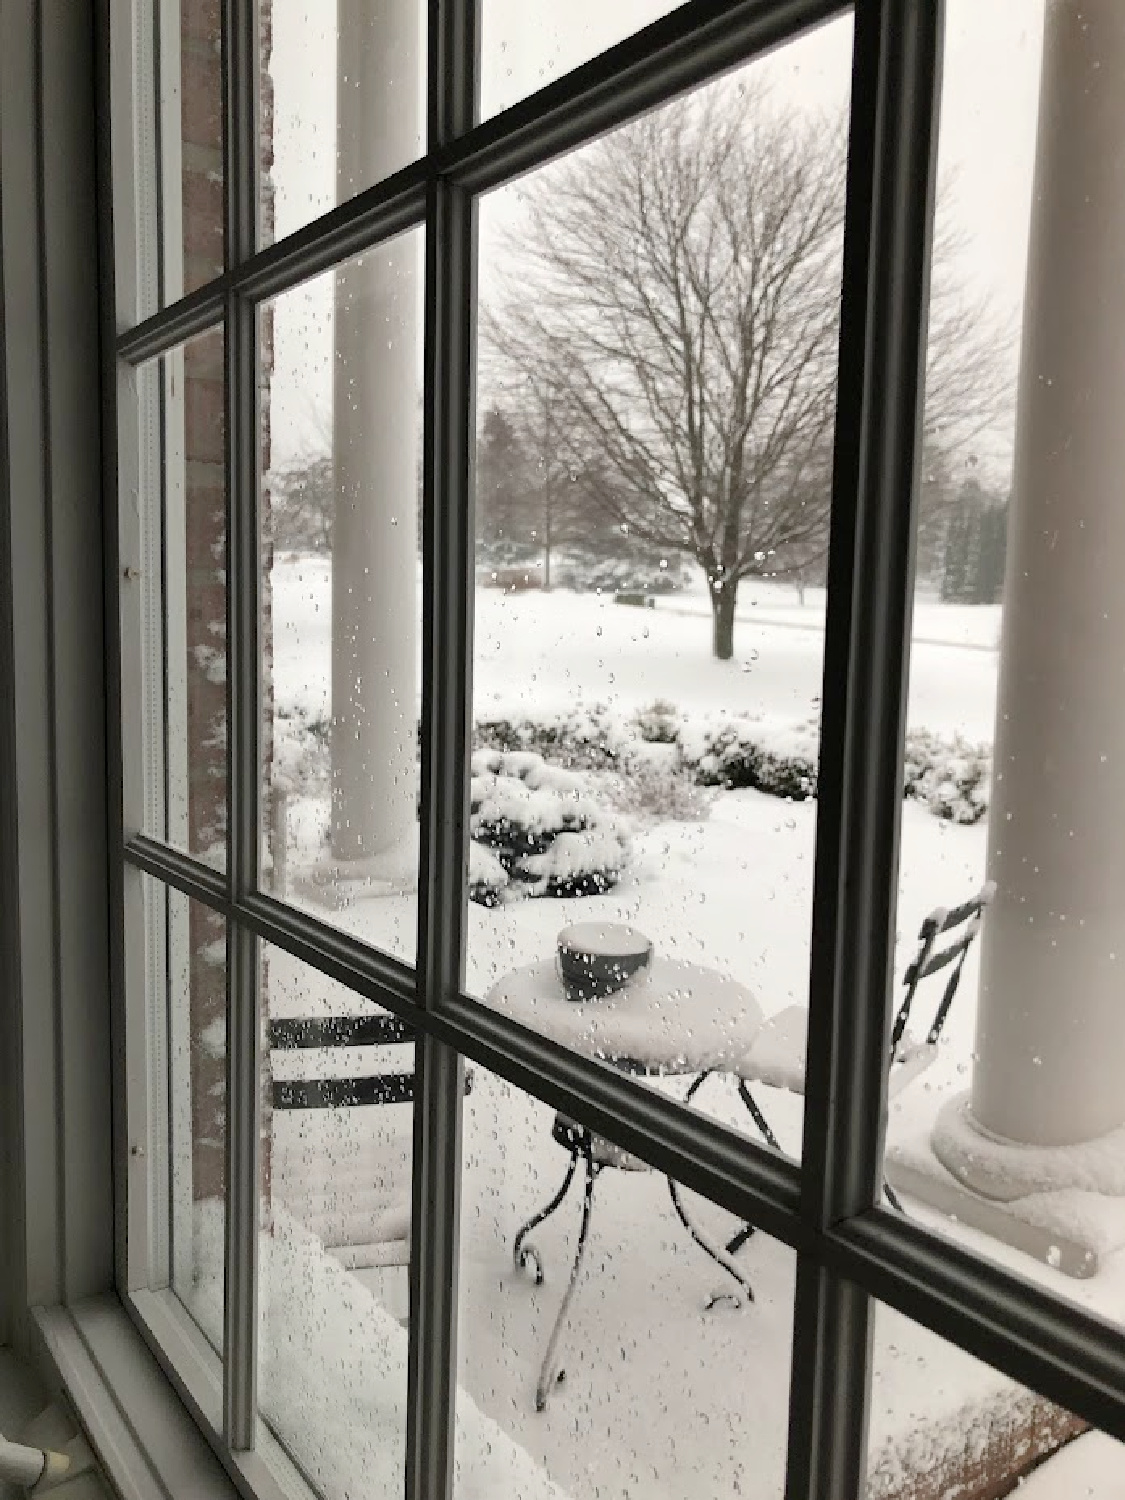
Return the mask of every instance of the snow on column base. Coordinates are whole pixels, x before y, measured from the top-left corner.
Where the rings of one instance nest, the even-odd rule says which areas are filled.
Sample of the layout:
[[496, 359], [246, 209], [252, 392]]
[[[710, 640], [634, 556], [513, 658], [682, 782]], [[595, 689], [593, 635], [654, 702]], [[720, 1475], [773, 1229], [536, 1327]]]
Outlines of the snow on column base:
[[416, 827], [401, 842], [378, 854], [359, 860], [337, 860], [327, 857], [320, 863], [291, 874], [292, 888], [306, 899], [333, 909], [350, 906], [357, 899], [414, 893], [418, 886], [419, 838]]
[[897, 1190], [1074, 1278], [1090, 1278], [1097, 1273], [1101, 1259], [1125, 1245], [1125, 1131], [1116, 1131], [1099, 1141], [1058, 1148], [1026, 1147], [993, 1138], [980, 1131], [970, 1115], [968, 1095], [958, 1095], [942, 1104], [932, 1122], [914, 1119], [909, 1129], [892, 1129], [885, 1156], [886, 1179]]
[[1065, 1146], [1026, 1145], [1004, 1139], [985, 1130], [972, 1115], [968, 1095], [960, 1095], [945, 1101], [933, 1124], [932, 1149], [946, 1168], [967, 1186], [987, 1198], [1010, 1202], [1026, 1197], [1075, 1189], [1125, 1200], [1125, 1126], [1096, 1139]]

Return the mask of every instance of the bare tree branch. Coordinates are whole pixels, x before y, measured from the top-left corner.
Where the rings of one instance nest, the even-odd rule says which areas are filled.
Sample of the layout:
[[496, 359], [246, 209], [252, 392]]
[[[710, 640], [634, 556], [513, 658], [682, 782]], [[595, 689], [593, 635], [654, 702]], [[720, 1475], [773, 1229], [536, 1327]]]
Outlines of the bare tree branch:
[[[481, 346], [489, 363], [508, 372], [509, 389], [530, 393], [546, 384], [555, 409], [554, 443], [599, 505], [645, 543], [686, 551], [696, 558], [708, 577], [716, 619], [716, 651], [729, 656], [737, 581], [751, 574], [806, 566], [824, 553], [828, 532], [844, 209], [846, 126], [840, 121], [796, 118], [773, 109], [766, 95], [721, 82], [631, 124], [541, 173], [526, 192], [527, 220], [507, 248], [510, 269], [501, 299], [481, 316]], [[930, 449], [946, 454], [991, 422], [1003, 389], [986, 320], [951, 273], [952, 246], [939, 239], [931, 312], [925, 432]]]

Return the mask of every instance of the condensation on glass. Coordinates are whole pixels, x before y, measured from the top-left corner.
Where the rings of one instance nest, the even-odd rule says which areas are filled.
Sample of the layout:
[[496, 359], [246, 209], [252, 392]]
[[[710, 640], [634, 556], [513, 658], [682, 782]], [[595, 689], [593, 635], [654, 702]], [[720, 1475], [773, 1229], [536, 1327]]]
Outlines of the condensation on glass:
[[157, 1259], [153, 1279], [160, 1285], [159, 1263], [166, 1233], [168, 1282], [217, 1352], [223, 1350], [226, 1111], [225, 1107], [227, 934], [225, 919], [211, 909], [145, 875], [143, 879], [145, 938], [146, 991], [149, 1003], [150, 1088], [149, 1107], [155, 1112], [149, 1134], [150, 1171], [158, 1175], [150, 1205]]
[[[646, 1076], [675, 1074], [696, 1105], [794, 1155], [800, 1150], [825, 597], [852, 25], [848, 16], [484, 198], [480, 211], [472, 785], [467, 953], [468, 991], [575, 1049]], [[556, 969], [556, 938], [565, 927], [587, 923], [630, 927], [654, 944], [652, 967], [627, 996], [571, 1005]]]
[[425, 6], [413, 0], [325, 5], [319, 0], [257, 0], [261, 75], [259, 222], [262, 245], [284, 237], [417, 159], [422, 150], [426, 83]]
[[192, 339], [142, 368], [122, 371], [118, 400], [122, 478], [121, 525], [124, 708], [122, 730], [126, 742], [140, 740], [142, 752], [126, 761], [126, 823], [220, 868], [225, 864], [227, 821], [227, 632], [224, 337], [220, 327]]
[[345, 1500], [360, 1473], [372, 1495], [400, 1492], [405, 1455], [414, 1047], [412, 1038], [386, 1013], [273, 945], [261, 945], [264, 1141], [266, 1160], [260, 1217], [258, 1386], [260, 1414], [299, 1469], [326, 1500]]
[[1066, 1411], [888, 1307], [875, 1305], [865, 1493], [869, 1500], [890, 1500], [905, 1495], [945, 1496], [1018, 1494], [1022, 1500], [1054, 1500], [1058, 1497], [1109, 1497], [1125, 1487], [1125, 1449]]
[[[792, 1252], [759, 1232], [730, 1258], [731, 1274], [691, 1234], [718, 1248], [743, 1227], [726, 1212], [668, 1181], [484, 1069], [472, 1064], [465, 1103], [459, 1284], [459, 1365], [454, 1492], [461, 1497], [500, 1494], [592, 1500], [604, 1494], [780, 1496], [784, 1483], [795, 1262]], [[565, 1180], [569, 1191], [545, 1218]], [[588, 1161], [599, 1171], [589, 1192]]]
[[[1110, 1268], [1125, 1241], [1125, 1102], [1119, 1083], [1125, 1054], [1125, 1011], [1120, 1007], [1125, 861], [1114, 815], [1125, 748], [1120, 645], [1125, 624], [1119, 575], [1125, 540], [1120, 502], [1125, 374], [1118, 333], [1125, 194], [1116, 164], [1125, 126], [1125, 102], [1110, 80], [1125, 55], [1122, 29], [1114, 9], [998, 4], [949, 6], [930, 313], [899, 878], [898, 1002], [909, 989], [910, 960], [927, 916], [932, 934], [912, 1019], [891, 1074], [916, 1075], [892, 1098], [885, 1157], [887, 1178], [909, 1215], [1115, 1323], [1123, 1312]], [[999, 97], [979, 60], [1002, 51], [1008, 61]], [[956, 920], [976, 893], [984, 898], [966, 922]]]
[[274, 372], [262, 405], [262, 516], [264, 869], [269, 888], [398, 957], [413, 959], [416, 941], [419, 785], [421, 341], [422, 231], [412, 231], [280, 296], [258, 314], [261, 361]]

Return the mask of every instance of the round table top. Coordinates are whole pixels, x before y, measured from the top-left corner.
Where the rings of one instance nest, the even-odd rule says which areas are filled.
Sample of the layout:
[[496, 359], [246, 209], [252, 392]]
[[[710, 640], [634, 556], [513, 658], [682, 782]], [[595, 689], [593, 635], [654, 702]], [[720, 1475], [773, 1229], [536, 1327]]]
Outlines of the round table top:
[[762, 1026], [762, 1010], [750, 990], [715, 970], [684, 960], [656, 957], [649, 969], [608, 997], [575, 1002], [568, 999], [552, 958], [517, 968], [505, 975], [487, 994], [485, 1003], [516, 1021], [584, 1055], [622, 1065], [646, 1074], [692, 1074], [711, 1069], [735, 1069]]

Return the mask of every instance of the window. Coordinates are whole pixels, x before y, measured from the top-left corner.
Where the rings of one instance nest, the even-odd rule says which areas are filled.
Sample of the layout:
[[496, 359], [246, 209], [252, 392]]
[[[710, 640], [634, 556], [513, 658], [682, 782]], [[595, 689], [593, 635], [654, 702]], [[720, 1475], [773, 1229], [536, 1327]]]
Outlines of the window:
[[[967, 1405], [989, 1431], [953, 1424], [940, 1473], [968, 1494], [1033, 1462], [1088, 1423], [1125, 1434], [1125, 1374], [1108, 1293], [1074, 1306], [1071, 1212], [1107, 1259], [1118, 1247], [1088, 1199], [1118, 1192], [1121, 1156], [1107, 1074], [1060, 1138], [1010, 1137], [1038, 1156], [1028, 1192], [1074, 1196], [1031, 1206], [1000, 1251], [996, 1200], [972, 1218], [920, 1184], [899, 1098], [933, 1102], [965, 1068], [981, 930], [986, 963], [1028, 950], [1004, 869], [985, 870], [984, 848], [935, 854], [942, 821], [981, 811], [982, 758], [912, 710], [930, 672], [926, 584], [995, 588], [999, 509], [964, 457], [979, 437], [1017, 448], [1017, 475], [1038, 410], [1025, 362], [1016, 434], [983, 408], [986, 373], [1002, 407], [1016, 381], [977, 314], [940, 153], [969, 137], [975, 48], [1018, 57], [1029, 154], [1039, 20], [994, 0], [987, 8], [823, 0], [576, 7], [573, 25], [528, 26], [526, 7], [132, 1], [112, 8], [128, 1305], [241, 1483], [257, 1493], [589, 1496], [917, 1494], [933, 1423], [920, 1425], [919, 1401], [939, 1389], [948, 1421]], [[1109, 1000], [1065, 1023], [993, 1004], [991, 1119], [1026, 1107], [997, 1059], [1023, 1023], [1073, 1091], [1121, 1024]], [[1074, 83], [1116, 43], [1110, 26], [1071, 36], [1058, 8], [1048, 15], [1044, 76], [1076, 131], [1125, 130]], [[1094, 836], [1096, 797], [1083, 806], [1087, 912], [1034, 892], [1051, 921], [1096, 915], [1107, 998], [1118, 839]], [[889, 1047], [899, 979], [909, 977], [914, 929], [937, 907], [915, 970], [921, 1008], [953, 976], [955, 1021]], [[1051, 346], [1051, 274], [1033, 258], [1024, 323], [1081, 384], [1079, 353]], [[1058, 645], [1026, 600], [1010, 639], [1029, 682]], [[1104, 250], [1085, 269], [1084, 329], [1109, 291]], [[1045, 518], [1008, 540], [1046, 579]], [[1019, 861], [1049, 847], [1026, 787]], [[1115, 472], [1103, 428], [1087, 437], [1097, 472]], [[1082, 744], [1112, 756], [1113, 713]], [[1083, 546], [1073, 542], [1068, 609], [1081, 593]], [[1052, 719], [1053, 766], [1073, 719]], [[941, 627], [972, 633], [947, 597]], [[1095, 200], [1115, 191], [1108, 175], [1089, 180]]]

